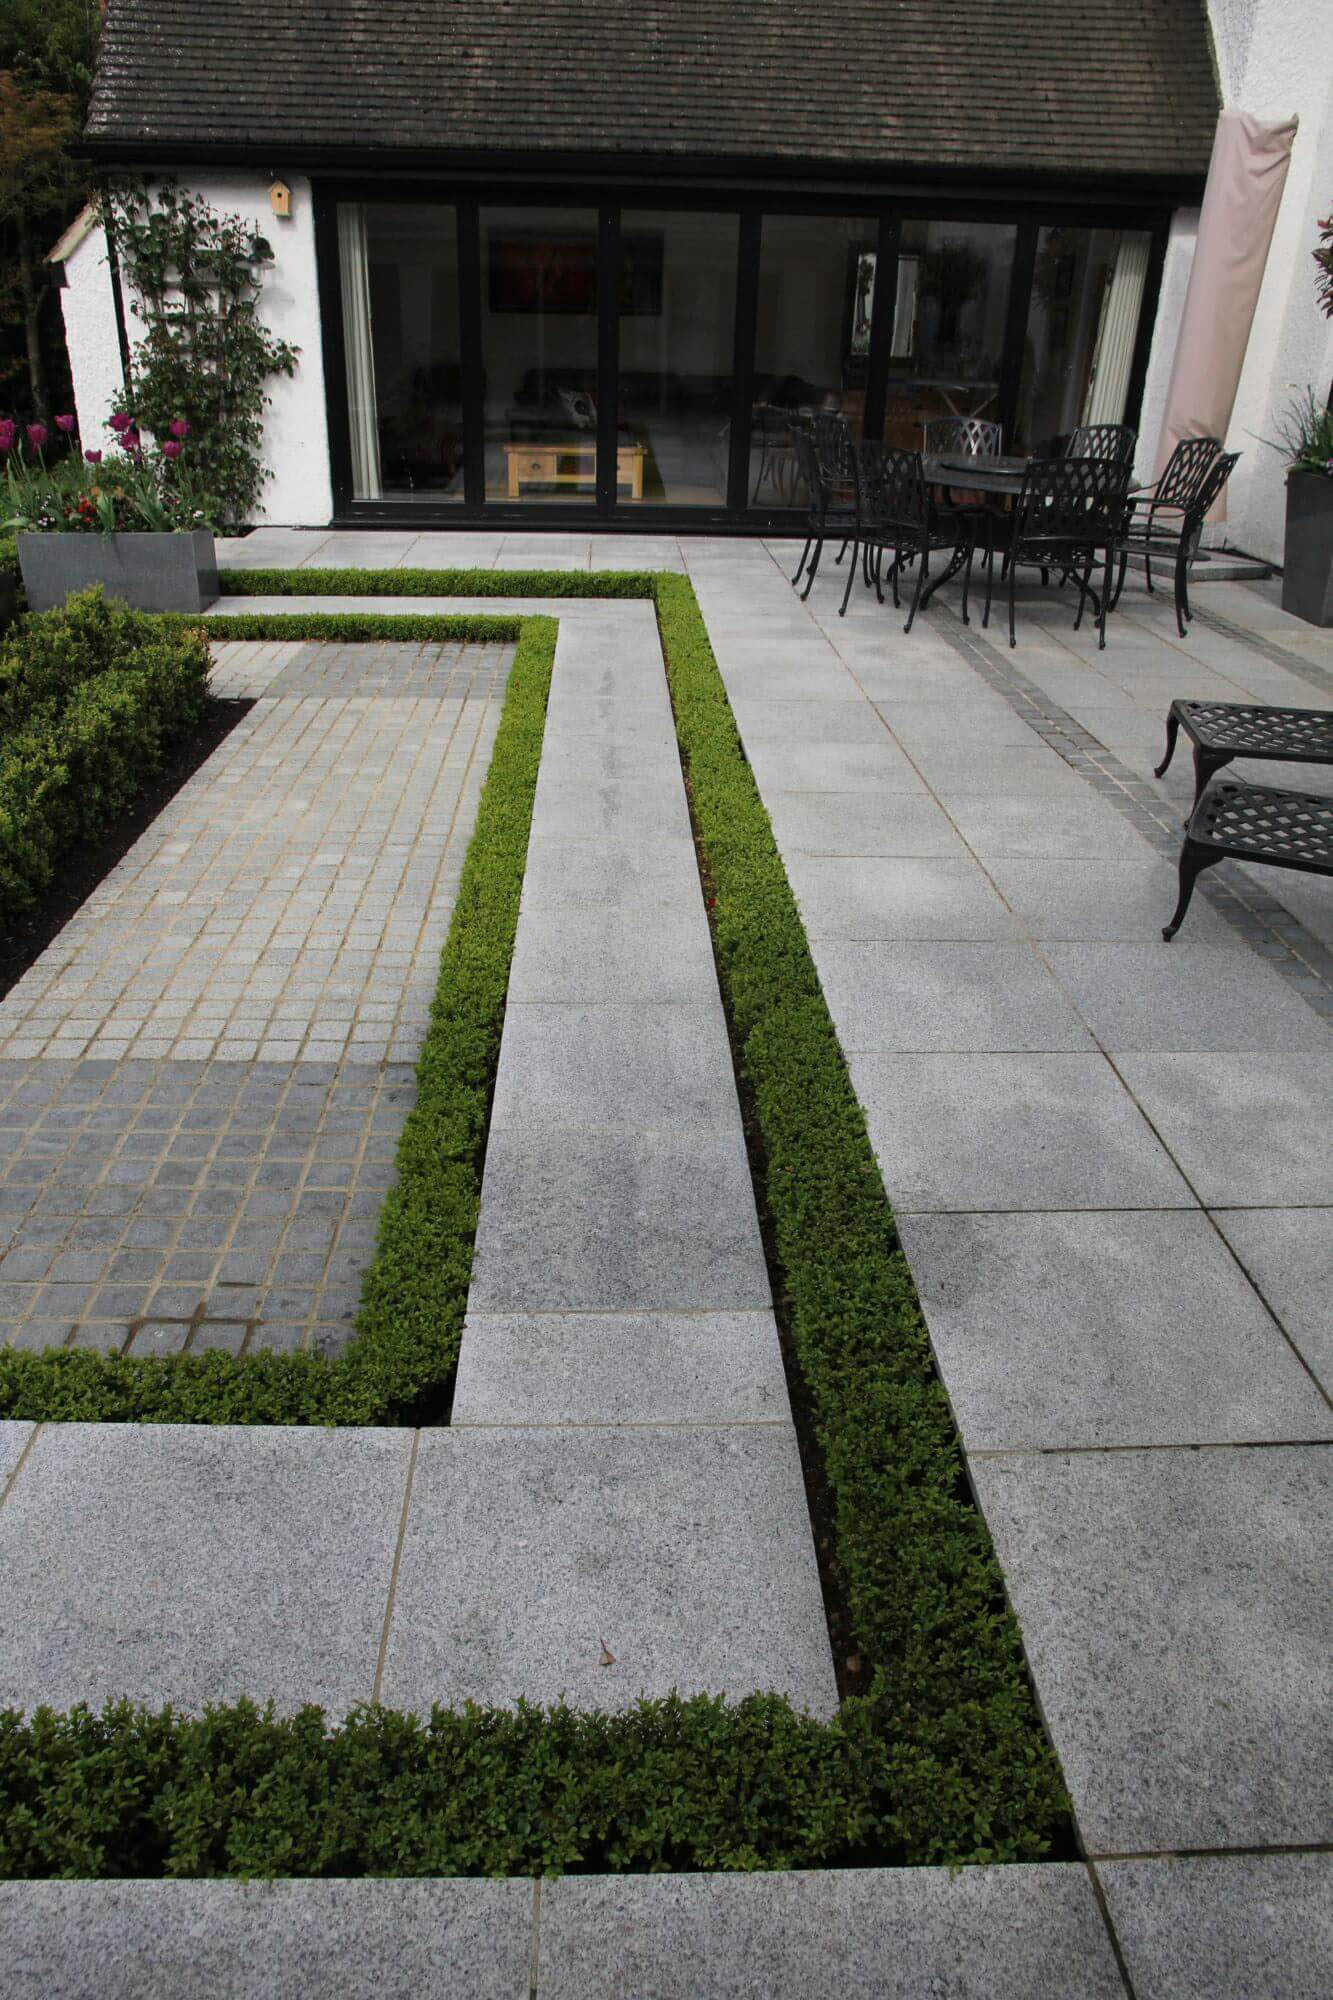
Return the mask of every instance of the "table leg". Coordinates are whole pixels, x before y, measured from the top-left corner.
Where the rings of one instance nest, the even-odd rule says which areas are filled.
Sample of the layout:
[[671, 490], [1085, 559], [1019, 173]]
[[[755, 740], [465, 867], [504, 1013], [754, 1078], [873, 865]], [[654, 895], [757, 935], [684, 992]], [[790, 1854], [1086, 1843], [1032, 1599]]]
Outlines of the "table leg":
[[507, 457], [508, 465], [508, 497], [513, 498], [519, 497], [520, 489], [518, 467], [518, 461], [515, 454], [509, 453]]

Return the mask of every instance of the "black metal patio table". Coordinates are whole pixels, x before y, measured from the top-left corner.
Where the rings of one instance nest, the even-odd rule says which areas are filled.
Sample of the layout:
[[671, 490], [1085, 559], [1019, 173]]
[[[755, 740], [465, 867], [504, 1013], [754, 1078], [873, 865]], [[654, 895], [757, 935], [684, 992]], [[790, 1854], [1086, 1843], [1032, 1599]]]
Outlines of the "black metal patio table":
[[[947, 452], [923, 457], [924, 477], [929, 485], [1017, 498], [1021, 492], [1026, 471], [1032, 461], [1029, 455], [974, 455]], [[967, 561], [968, 545], [961, 541], [944, 570], [925, 585], [920, 602], [922, 609], [940, 586], [955, 576]]]

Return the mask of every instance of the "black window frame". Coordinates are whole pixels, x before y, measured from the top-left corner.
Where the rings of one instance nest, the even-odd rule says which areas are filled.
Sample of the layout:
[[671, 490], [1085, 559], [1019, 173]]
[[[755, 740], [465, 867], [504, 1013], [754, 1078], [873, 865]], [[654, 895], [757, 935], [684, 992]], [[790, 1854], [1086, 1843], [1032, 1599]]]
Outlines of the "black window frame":
[[[549, 181], [317, 177], [313, 183], [316, 260], [335, 527], [367, 525], [509, 529], [552, 528], [595, 533], [792, 534], [799, 529], [796, 511], [749, 505], [748, 492], [761, 223], [766, 214], [862, 217], [877, 230], [878, 262], [866, 380], [865, 435], [882, 436], [887, 394], [900, 227], [907, 220], [1016, 224], [998, 412], [1007, 434], [1014, 425], [1039, 228], [1054, 224], [1147, 231], [1152, 239], [1123, 421], [1138, 425], [1171, 218], [1181, 199], [1177, 192], [1132, 200], [1118, 194], [1057, 199], [1047, 190], [1027, 188], [989, 194], [919, 186], [672, 185], [668, 176], [656, 187]], [[339, 201], [450, 203], [457, 213], [464, 406], [464, 496], [461, 501], [361, 500], [353, 498], [336, 213]], [[619, 399], [616, 271], [622, 210], [649, 207], [738, 217], [737, 296], [727, 503], [719, 508], [624, 501], [617, 494], [615, 460]], [[485, 498], [479, 211], [497, 205], [592, 208], [598, 216], [598, 460], [593, 501], [576, 509], [557, 500]]]

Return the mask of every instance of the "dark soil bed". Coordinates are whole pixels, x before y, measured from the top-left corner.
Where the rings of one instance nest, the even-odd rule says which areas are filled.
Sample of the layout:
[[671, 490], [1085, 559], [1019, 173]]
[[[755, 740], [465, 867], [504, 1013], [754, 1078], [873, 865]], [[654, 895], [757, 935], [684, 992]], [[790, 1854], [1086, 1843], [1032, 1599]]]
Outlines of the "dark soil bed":
[[174, 747], [156, 778], [99, 839], [74, 847], [62, 861], [57, 878], [40, 906], [0, 936], [0, 1000], [14, 986], [150, 824], [253, 706], [250, 700], [211, 699], [200, 729]]

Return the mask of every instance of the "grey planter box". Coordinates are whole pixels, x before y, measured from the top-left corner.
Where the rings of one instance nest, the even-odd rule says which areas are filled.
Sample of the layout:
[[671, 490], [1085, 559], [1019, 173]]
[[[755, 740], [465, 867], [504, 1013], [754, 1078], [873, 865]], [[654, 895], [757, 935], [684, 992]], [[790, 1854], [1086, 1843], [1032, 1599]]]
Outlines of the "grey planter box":
[[188, 533], [156, 532], [94, 533], [21, 533], [17, 536], [20, 567], [30, 610], [42, 611], [63, 607], [67, 594], [101, 584], [106, 594], [143, 611], [197, 612], [220, 593], [213, 535], [205, 529]]
[[1316, 626], [1333, 626], [1333, 476], [1310, 472], [1294, 472], [1288, 474], [1282, 608]]

